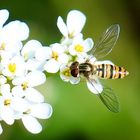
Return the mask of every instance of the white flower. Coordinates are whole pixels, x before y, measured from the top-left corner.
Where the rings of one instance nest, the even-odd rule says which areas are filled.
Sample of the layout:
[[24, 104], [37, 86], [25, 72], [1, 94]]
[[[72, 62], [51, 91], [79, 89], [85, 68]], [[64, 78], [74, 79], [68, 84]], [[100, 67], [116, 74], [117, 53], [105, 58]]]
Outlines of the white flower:
[[25, 72], [25, 65], [23, 57], [19, 56], [16, 56], [11, 59], [2, 59], [1, 63], [3, 67], [2, 72], [3, 75], [8, 77], [13, 78], [15, 76], [19, 76], [24, 74]]
[[77, 55], [88, 55], [86, 53], [92, 49], [94, 43], [93, 43], [92, 39], [89, 38], [85, 40], [78, 40], [80, 39], [76, 40], [78, 39], [73, 40], [73, 42], [69, 47], [69, 53], [74, 56]]
[[5, 121], [7, 124], [12, 125], [14, 123], [15, 117], [15, 111], [19, 111], [22, 112], [26, 110], [27, 105], [25, 100], [21, 98], [12, 96], [12, 93], [10, 91], [10, 85], [6, 84], [4, 85], [2, 85], [0, 90], [1, 94], [0, 99], [0, 115], [1, 119]]
[[37, 118], [42, 119], [48, 119], [52, 114], [52, 109], [51, 105], [50, 105], [46, 103], [40, 103], [38, 104], [31, 104], [27, 110], [22, 116], [22, 118], [21, 118], [24, 125], [26, 129], [30, 132], [34, 134], [40, 133], [42, 131], [42, 127], [40, 123], [38, 122]]
[[[44, 69], [44, 65], [48, 61], [53, 57], [57, 57], [53, 49], [57, 49], [54, 47], [51, 48], [52, 56], [47, 55], [50, 52], [45, 52], [47, 47], [43, 47], [39, 41], [35, 40], [29, 40], [23, 47], [22, 41], [28, 38], [29, 34], [29, 29], [26, 23], [17, 20], [10, 22], [6, 25], [5, 23], [9, 16], [9, 12], [5, 9], [0, 11], [0, 121], [5, 121], [8, 125], [12, 125], [16, 119], [17, 120], [22, 119], [22, 121], [27, 130], [33, 133], [38, 133], [42, 130], [42, 126], [40, 124], [37, 119], [48, 119], [52, 113], [52, 108], [50, 104], [44, 103], [44, 97], [37, 89], [33, 88], [42, 84], [46, 81], [46, 75], [42, 72]], [[65, 56], [64, 49], [62, 54], [62, 47], [57, 53], [62, 55], [57, 58], [57, 59], [60, 64], [67, 61], [65, 58], [63, 61], [63, 53]], [[0, 135], [3, 130], [0, 123]]]
[[66, 25], [63, 20], [59, 15], [57, 22], [57, 25], [60, 31], [65, 38], [72, 38], [76, 36], [80, 33], [84, 26], [85, 25], [86, 19], [85, 15], [81, 12], [77, 10], [73, 10], [69, 12], [67, 16]]
[[[43, 47], [41, 43], [39, 41], [35, 40], [31, 40], [27, 42], [24, 46], [21, 51], [22, 57], [23, 55], [25, 62], [26, 60], [26, 69], [28, 70], [35, 71], [33, 70], [38, 70], [42, 71], [44, 70], [43, 67], [46, 61], [44, 57], [43, 56], [44, 52], [48, 52], [45, 50], [44, 49], [48, 47]], [[40, 51], [41, 50], [43, 51]]]
[[28, 27], [24, 22], [16, 21], [9, 22], [8, 24], [4, 25], [4, 24], [8, 18], [9, 16], [9, 12], [6, 10], [0, 10], [0, 54], [3, 51], [10, 51], [15, 52], [20, 50], [22, 46], [21, 40], [22, 41], [28, 38], [29, 34], [29, 29]]
[[42, 94], [40, 92], [33, 88], [34, 87], [38, 86], [42, 84], [46, 81], [46, 77], [45, 74], [39, 71], [31, 71], [33, 72], [29, 72], [27, 75], [14, 78], [12, 82], [13, 86], [14, 85], [16, 86], [12, 88], [12, 92], [14, 96], [24, 97], [26, 99], [32, 102], [41, 103], [39, 102], [44, 102], [44, 98]]
[[66, 82], [70, 82], [72, 84], [78, 84], [80, 81], [80, 77], [73, 77], [71, 74], [70, 67], [69, 67], [66, 65], [62, 65], [60, 68], [60, 76], [62, 80]]
[[54, 44], [52, 44], [50, 48], [49, 47], [47, 53], [46, 57], [49, 58], [49, 59], [44, 66], [44, 68], [47, 72], [51, 73], [55, 73], [58, 72], [61, 65], [61, 64], [65, 64], [67, 63], [69, 58], [67, 54], [65, 54], [65, 50], [64, 49], [60, 44], [56, 43]]

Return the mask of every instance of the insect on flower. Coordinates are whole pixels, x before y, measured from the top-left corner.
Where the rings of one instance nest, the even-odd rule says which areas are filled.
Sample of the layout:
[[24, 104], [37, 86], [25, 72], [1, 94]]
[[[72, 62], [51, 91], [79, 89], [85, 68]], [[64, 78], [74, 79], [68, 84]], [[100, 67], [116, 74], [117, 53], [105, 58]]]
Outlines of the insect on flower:
[[116, 25], [111, 25], [102, 35], [101, 37], [97, 43], [92, 49], [91, 51], [91, 55], [92, 57], [87, 60], [83, 63], [80, 63], [76, 61], [72, 63], [70, 67], [71, 73], [72, 76], [74, 77], [83, 76], [87, 81], [87, 85], [90, 91], [98, 95], [101, 100], [108, 109], [113, 112], [119, 112], [119, 104], [117, 96], [115, 94], [112, 89], [106, 86], [104, 86], [99, 82], [98, 78], [105, 79], [114, 79], [123, 78], [127, 75], [129, 74], [127, 70], [125, 68], [114, 65], [111, 61], [105, 60], [107, 61], [96, 61], [101, 58], [102, 58], [110, 53], [115, 45], [118, 38], [119, 37], [120, 27], [118, 24], [114, 24]]

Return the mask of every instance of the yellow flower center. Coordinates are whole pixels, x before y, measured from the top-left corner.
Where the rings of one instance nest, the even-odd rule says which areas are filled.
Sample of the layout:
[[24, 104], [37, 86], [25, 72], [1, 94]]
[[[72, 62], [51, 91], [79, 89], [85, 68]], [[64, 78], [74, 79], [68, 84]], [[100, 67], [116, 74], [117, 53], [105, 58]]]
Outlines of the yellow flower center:
[[0, 50], [5, 50], [6, 44], [3, 42], [0, 46]]
[[64, 73], [62, 74], [68, 77], [72, 76], [71, 75], [70, 68], [66, 68], [62, 73]]
[[8, 63], [8, 68], [10, 72], [14, 74], [16, 71], [16, 64], [14, 63], [10, 63], [9, 65]]
[[10, 105], [11, 101], [10, 99], [6, 99], [5, 101], [4, 99], [4, 105], [6, 106]]
[[55, 58], [53, 59], [58, 60], [58, 53], [54, 51], [52, 51], [52, 58]]
[[78, 52], [83, 52], [84, 51], [84, 47], [82, 45], [78, 44], [76, 45], [75, 45], [74, 49]]
[[25, 90], [28, 88], [28, 82], [23, 82], [25, 83], [21, 83], [23, 84], [21, 85], [24, 91]]

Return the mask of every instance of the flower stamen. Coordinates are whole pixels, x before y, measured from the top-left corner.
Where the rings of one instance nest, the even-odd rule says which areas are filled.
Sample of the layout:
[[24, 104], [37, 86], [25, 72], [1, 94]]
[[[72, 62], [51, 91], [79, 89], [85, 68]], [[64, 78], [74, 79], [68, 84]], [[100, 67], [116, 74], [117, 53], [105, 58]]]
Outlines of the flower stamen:
[[84, 51], [84, 47], [82, 45], [78, 44], [76, 45], [75, 45], [74, 49], [78, 52], [83, 52]]
[[23, 90], [26, 90], [28, 87], [28, 82], [23, 82], [25, 83], [21, 83], [23, 84], [21, 85]]
[[7, 106], [11, 104], [11, 100], [10, 99], [6, 99], [5, 101], [4, 99], [4, 105]]
[[3, 42], [0, 46], [0, 50], [5, 50], [6, 44]]
[[62, 74], [68, 77], [72, 76], [71, 75], [70, 68], [66, 68], [62, 73], [64, 73]]
[[10, 72], [14, 74], [16, 71], [16, 64], [14, 63], [10, 63], [9, 65], [8, 63], [8, 68]]
[[58, 53], [54, 51], [52, 51], [52, 58], [55, 58], [53, 59], [58, 60]]

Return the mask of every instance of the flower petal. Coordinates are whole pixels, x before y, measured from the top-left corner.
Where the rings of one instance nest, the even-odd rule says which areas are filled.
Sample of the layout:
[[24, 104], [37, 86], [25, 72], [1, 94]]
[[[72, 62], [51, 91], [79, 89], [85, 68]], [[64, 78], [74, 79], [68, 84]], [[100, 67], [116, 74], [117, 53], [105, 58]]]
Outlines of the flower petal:
[[52, 108], [50, 104], [44, 103], [40, 103], [42, 104], [36, 104], [31, 106], [31, 115], [37, 118], [44, 119], [48, 119], [52, 114]]
[[33, 88], [28, 88], [27, 90], [26, 88], [25, 95], [26, 99], [28, 99], [28, 100], [33, 102], [38, 103], [44, 102], [44, 97], [40, 92]]
[[4, 9], [2, 10], [0, 10], [0, 28], [1, 28], [8, 18], [9, 17], [9, 13], [8, 10]]
[[44, 66], [44, 69], [49, 73], [55, 73], [59, 71], [60, 64], [55, 60], [54, 59], [50, 59], [49, 62], [48, 60]]
[[64, 74], [60, 73], [60, 77], [63, 81], [68, 82], [69, 82], [70, 78], [69, 76], [65, 76]]
[[64, 51], [64, 49], [61, 44], [57, 43], [55, 43], [51, 45], [52, 51], [59, 53], [57, 54], [62, 54]]
[[41, 43], [39, 41], [35, 40], [31, 40], [27, 42], [24, 46], [21, 52], [22, 56], [24, 56], [26, 60], [27, 59], [34, 57], [36, 52], [37, 52], [38, 49], [42, 47]]
[[34, 70], [43, 71], [43, 67], [45, 63], [45, 61], [41, 60], [43, 61], [37, 60], [33, 58], [34, 59], [29, 59], [25, 64], [25, 69], [31, 71], [36, 71]]
[[3, 96], [7, 96], [8, 93], [9, 95], [10, 91], [10, 85], [9, 84], [5, 84], [0, 86], [0, 91]]
[[22, 41], [28, 38], [29, 34], [29, 29], [26, 23], [22, 22], [21, 22], [17, 20], [18, 21], [13, 21], [4, 26], [3, 31], [3, 36], [4, 36], [6, 40], [17, 41]]
[[[14, 56], [17, 55], [20, 51], [23, 46], [22, 42], [18, 41], [14, 42], [10, 42], [11, 40], [7, 42], [5, 49], [6, 51], [11, 53], [13, 57]], [[8, 57], [10, 58], [9, 55]], [[6, 57], [7, 57], [7, 56], [6, 55]], [[12, 58], [12, 57], [11, 56], [11, 58]]]
[[8, 81], [7, 80], [3, 75], [0, 75], [0, 85], [4, 84]]
[[86, 38], [88, 39], [84, 40], [83, 44], [84, 48], [84, 52], [87, 52], [91, 50], [94, 44], [93, 40], [90, 38]]
[[26, 100], [22, 98], [18, 97], [14, 97], [12, 100], [11, 105], [12, 108], [17, 111], [21, 112], [25, 112], [28, 108], [28, 104]]
[[91, 64], [94, 64], [96, 62], [96, 58], [92, 55], [87, 56], [90, 57], [88, 59]]
[[67, 37], [68, 35], [68, 30], [66, 25], [61, 17], [59, 16], [57, 20], [57, 26], [64, 37]]
[[73, 44], [69, 46], [69, 53], [74, 56], [75, 54], [76, 56], [76, 50], [74, 49], [74, 45]]
[[13, 114], [14, 116], [13, 111], [9, 106], [3, 106], [2, 108], [1, 106], [0, 113], [1, 117], [8, 125], [12, 125], [14, 122], [14, 118]]
[[3, 130], [1, 124], [0, 125], [0, 134], [2, 134]]
[[75, 35], [81, 32], [81, 31], [85, 24], [86, 20], [86, 18], [84, 14], [77, 10], [73, 10], [69, 12], [67, 18], [67, 23], [66, 21], [67, 25], [69, 33], [70, 34]]
[[24, 97], [25, 95], [25, 93], [22, 87], [23, 86], [14, 86], [12, 89], [12, 95], [18, 97]]
[[28, 82], [28, 86], [30, 87], [34, 87], [42, 84], [46, 81], [46, 77], [44, 73], [39, 71], [33, 71], [29, 73], [28, 73], [26, 78], [26, 82]]
[[26, 129], [30, 132], [34, 134], [40, 133], [42, 131], [42, 127], [38, 121], [37, 120], [37, 119], [29, 115], [25, 115], [22, 117], [22, 121]]
[[95, 94], [98, 94], [102, 92], [103, 91], [103, 87], [97, 78], [93, 78], [95, 79], [89, 79], [91, 80], [87, 81], [87, 86], [90, 91]]
[[39, 60], [43, 61], [44, 60], [50, 59], [52, 54], [52, 51], [50, 47], [42, 47], [38, 49], [35, 54], [36, 59]]
[[70, 83], [73, 84], [78, 84], [80, 81], [80, 77], [72, 77], [71, 75], [70, 79]]
[[67, 54], [61, 54], [58, 58], [58, 62], [61, 64], [66, 64], [68, 62], [69, 58]]
[[15, 85], [20, 85], [25, 81], [25, 77], [23, 76], [18, 76], [20, 77], [16, 77], [12, 80], [12, 84]]

